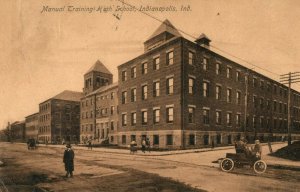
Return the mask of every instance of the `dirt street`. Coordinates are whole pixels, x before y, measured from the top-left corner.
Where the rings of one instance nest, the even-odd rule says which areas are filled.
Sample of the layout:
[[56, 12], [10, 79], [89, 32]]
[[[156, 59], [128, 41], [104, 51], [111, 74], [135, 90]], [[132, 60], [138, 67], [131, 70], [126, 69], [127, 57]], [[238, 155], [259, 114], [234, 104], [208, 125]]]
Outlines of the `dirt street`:
[[[36, 150], [28, 151], [25, 145], [0, 143], [0, 160], [4, 161], [5, 166], [0, 168], [0, 177], [4, 185], [11, 191], [46, 191], [287, 191], [296, 192], [300, 187], [300, 175], [298, 170], [284, 170], [268, 168], [266, 173], [262, 175], [257, 175], [249, 168], [245, 168], [229, 173], [221, 172], [217, 166], [211, 163], [206, 165], [205, 161], [209, 160], [209, 152], [177, 155], [159, 157], [104, 153], [75, 148], [75, 170], [73, 178], [66, 178], [62, 161], [63, 148], [59, 148], [41, 147]], [[5, 192], [5, 187], [2, 186], [1, 190]], [[223, 151], [214, 153], [225, 153]], [[214, 154], [213, 157], [221, 155]], [[186, 160], [190, 157], [191, 161]]]

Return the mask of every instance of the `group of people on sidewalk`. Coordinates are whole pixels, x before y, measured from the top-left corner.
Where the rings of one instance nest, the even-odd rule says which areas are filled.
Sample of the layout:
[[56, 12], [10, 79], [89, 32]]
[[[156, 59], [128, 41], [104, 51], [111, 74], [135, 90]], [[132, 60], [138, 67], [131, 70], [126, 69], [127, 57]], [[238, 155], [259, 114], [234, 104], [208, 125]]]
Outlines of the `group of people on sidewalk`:
[[[148, 138], [145, 139], [145, 138], [142, 139], [141, 148], [142, 152], [145, 153], [146, 149], [149, 153], [150, 151], [150, 139]], [[132, 140], [130, 144], [130, 153], [133, 154], [137, 152], [137, 144], [135, 140]]]

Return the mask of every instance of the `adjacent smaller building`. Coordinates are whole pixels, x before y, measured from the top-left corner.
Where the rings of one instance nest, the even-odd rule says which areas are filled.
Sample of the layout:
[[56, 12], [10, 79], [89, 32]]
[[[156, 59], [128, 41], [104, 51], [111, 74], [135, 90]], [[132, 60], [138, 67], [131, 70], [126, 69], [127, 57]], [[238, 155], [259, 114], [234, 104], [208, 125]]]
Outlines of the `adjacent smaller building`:
[[39, 117], [39, 113], [35, 113], [30, 115], [26, 117], [25, 118], [25, 137], [26, 141], [29, 139], [33, 139], [37, 140], [38, 139], [38, 135], [39, 125], [38, 126], [39, 120], [38, 122]]
[[93, 144], [100, 144], [105, 141], [113, 144], [117, 144], [118, 112], [117, 114], [118, 102], [118, 83], [113, 83], [113, 77], [110, 71], [98, 60], [87, 72], [84, 76], [84, 82], [85, 82], [83, 90], [85, 95], [81, 99], [81, 122], [80, 139], [81, 143], [85, 143], [89, 140], [93, 140]]
[[80, 112], [80, 98], [83, 96], [81, 92], [77, 92], [66, 90], [59, 94], [39, 104], [39, 125], [38, 138], [39, 142], [48, 143], [78, 142], [79, 138]]
[[11, 129], [11, 134], [10, 136], [12, 141], [19, 142], [25, 142], [25, 121], [17, 121], [11, 124], [11, 126], [10, 131]]

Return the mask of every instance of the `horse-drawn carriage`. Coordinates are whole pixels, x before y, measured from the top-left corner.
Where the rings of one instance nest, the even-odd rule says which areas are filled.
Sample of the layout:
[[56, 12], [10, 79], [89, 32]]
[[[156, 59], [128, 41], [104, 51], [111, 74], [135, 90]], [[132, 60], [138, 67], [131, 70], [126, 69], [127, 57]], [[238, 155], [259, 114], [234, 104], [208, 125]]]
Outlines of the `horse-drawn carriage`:
[[27, 144], [28, 150], [32, 150], [36, 149], [36, 140], [34, 139], [29, 139], [27, 142]]
[[245, 165], [250, 165], [250, 167], [253, 167], [254, 171], [259, 174], [263, 173], [266, 171], [267, 165], [261, 158], [260, 155], [256, 154], [238, 153], [227, 153], [225, 158], [220, 162], [220, 167], [222, 170], [223, 171], [227, 172], [232, 171], [234, 167], [239, 168], [243, 167]]

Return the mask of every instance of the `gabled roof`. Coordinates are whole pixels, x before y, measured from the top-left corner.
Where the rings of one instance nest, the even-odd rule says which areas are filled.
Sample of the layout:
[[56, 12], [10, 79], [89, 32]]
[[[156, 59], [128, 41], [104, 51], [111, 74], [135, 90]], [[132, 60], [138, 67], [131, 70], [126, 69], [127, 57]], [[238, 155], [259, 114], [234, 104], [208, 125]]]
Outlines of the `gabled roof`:
[[109, 85], [101, 87], [94, 91], [86, 95], [87, 96], [89, 96], [99, 93], [106, 91], [110, 89], [118, 86], [118, 82], [114, 82], [116, 83], [113, 83]]
[[209, 39], [207, 40], [211, 41], [204, 33], [200, 33], [202, 34], [196, 39], [196, 41], [202, 39]]
[[153, 38], [154, 37], [159, 35], [164, 32], [167, 32], [174, 35], [175, 36], [181, 36], [181, 35], [178, 30], [174, 27], [168, 19], [166, 19], [156, 30], [147, 40], [147, 41]]
[[78, 92], [66, 90], [53, 97], [51, 99], [65, 100], [70, 101], [80, 101], [81, 97], [83, 97], [83, 93], [82, 92]]
[[105, 73], [110, 74], [112, 74], [105, 66], [101, 61], [97, 60], [96, 62], [85, 74], [89, 73], [93, 71]]

